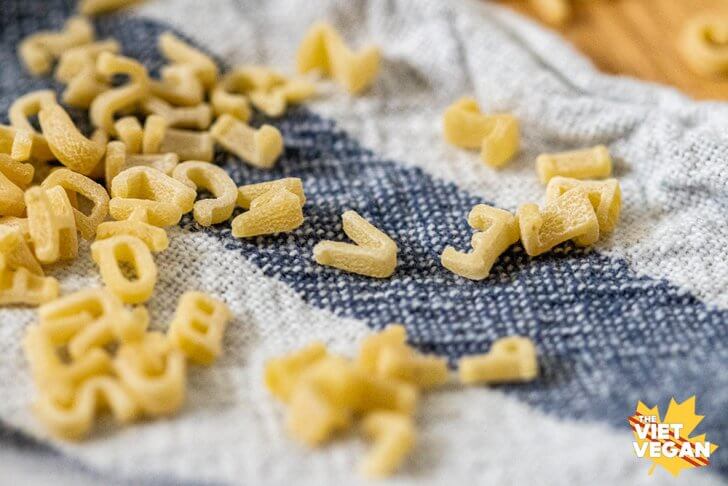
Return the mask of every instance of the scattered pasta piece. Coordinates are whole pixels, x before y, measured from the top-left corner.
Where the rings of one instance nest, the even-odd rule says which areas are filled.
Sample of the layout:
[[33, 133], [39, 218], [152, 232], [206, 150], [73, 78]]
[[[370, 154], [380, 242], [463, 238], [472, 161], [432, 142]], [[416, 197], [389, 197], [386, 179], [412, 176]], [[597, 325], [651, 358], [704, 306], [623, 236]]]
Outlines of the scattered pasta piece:
[[32, 132], [20, 129], [16, 131], [12, 144], [10, 154], [11, 158], [17, 161], [26, 161], [30, 159], [32, 154], [32, 149], [34, 137]]
[[106, 52], [116, 55], [120, 49], [118, 42], [110, 39], [68, 49], [61, 57], [55, 72], [56, 79], [67, 85], [62, 95], [62, 100], [66, 105], [78, 108], [88, 109], [96, 97], [111, 88], [110, 78], [100, 74], [96, 68], [97, 60], [101, 53]]
[[536, 163], [536, 171], [542, 183], [546, 185], [552, 177], [560, 176], [578, 179], [605, 178], [610, 176], [612, 172], [612, 160], [608, 150], [603, 144], [591, 148], [554, 154], [543, 154], [538, 157]]
[[562, 26], [568, 22], [572, 16], [572, 9], [571, 0], [529, 0], [532, 7], [543, 21], [555, 26]]
[[256, 89], [251, 92], [249, 96], [252, 103], [256, 108], [268, 116], [273, 117], [278, 117], [283, 115], [290, 104], [298, 104], [314, 96], [316, 92], [316, 86], [305, 78], [287, 80], [279, 85], [276, 85], [266, 89]]
[[16, 217], [10, 216], [4, 216], [0, 218], [0, 225], [4, 225], [9, 226], [16, 229], [20, 231], [22, 235], [24, 240], [30, 245], [32, 245], [32, 240], [30, 236], [30, 231], [28, 222], [27, 218]]
[[16, 226], [3, 222], [0, 226], [0, 253], [4, 258], [5, 269], [16, 270], [19, 268], [25, 268], [33, 274], [40, 276], [44, 275], [42, 268], [36, 259], [24, 235], [21, 227]]
[[303, 189], [303, 185], [300, 178], [284, 178], [280, 179], [242, 186], [238, 188], [237, 205], [248, 210], [252, 201], [262, 195], [272, 190], [282, 188], [298, 196], [301, 207], [305, 204], [306, 200]]
[[112, 86], [100, 76], [96, 72], [95, 68], [92, 67], [83, 71], [70, 80], [62, 94], [62, 101], [67, 105], [75, 108], [88, 109], [99, 95], [109, 90]]
[[31, 138], [30, 160], [40, 163], [55, 159], [46, 142], [43, 136], [33, 130], [20, 129], [5, 125], [0, 125], [0, 155], [5, 154], [10, 154], [12, 158], [18, 161], [23, 161], [29, 158], [24, 156], [27, 149], [27, 140], [24, 140], [29, 134]]
[[303, 443], [312, 447], [318, 446], [328, 440], [336, 433], [348, 429], [353, 421], [349, 410], [337, 404], [326, 395], [329, 390], [322, 391], [310, 385], [298, 384], [291, 397], [286, 419], [286, 427], [291, 436]]
[[69, 193], [81, 195], [92, 204], [91, 209], [85, 208], [85, 212], [73, 206], [76, 228], [84, 239], [90, 240], [94, 238], [98, 225], [102, 223], [108, 214], [109, 202], [109, 196], [104, 188], [89, 178], [67, 169], [59, 169], [51, 173], [43, 182], [41, 186], [46, 189], [59, 185]]
[[46, 395], [62, 403], [67, 403], [73, 401], [74, 389], [85, 380], [94, 376], [111, 374], [112, 368], [112, 360], [107, 351], [98, 348], [90, 350], [76, 360], [64, 360], [58, 352], [57, 346], [45, 332], [37, 324], [27, 327], [26, 335], [22, 345], [38, 389], [43, 390]]
[[51, 277], [46, 277], [32, 273], [26, 268], [22, 266], [12, 271], [8, 266], [7, 261], [4, 255], [0, 253], [0, 306], [21, 304], [30, 305], [40, 305], [53, 300], [57, 298], [59, 294], [59, 285], [57, 280]]
[[29, 118], [38, 115], [42, 108], [46, 106], [52, 106], [57, 104], [54, 90], [40, 90], [28, 93], [16, 99], [11, 105], [8, 111], [8, 116], [11, 126], [20, 129], [38, 133]]
[[338, 32], [331, 25], [324, 23], [318, 23], [312, 26], [302, 41], [297, 53], [297, 68], [300, 73], [306, 73], [317, 70], [321, 75], [330, 77], [343, 86], [352, 94], [357, 94], [363, 91], [373, 83], [379, 71], [381, 55], [379, 48], [374, 46], [365, 47], [357, 53], [353, 52], [346, 44]]
[[112, 54], [117, 54], [120, 50], [120, 45], [115, 39], [108, 39], [71, 48], [63, 52], [60, 58], [54, 74], [55, 78], [60, 82], [66, 84], [70, 83], [74, 78], [89, 68], [92, 68], [95, 73], [96, 62], [100, 54], [104, 52], [108, 52]]
[[496, 259], [520, 238], [518, 222], [511, 212], [481, 204], [473, 208], [468, 217], [468, 224], [478, 231], [473, 236], [471, 242], [473, 250], [468, 253], [462, 253], [449, 245], [443, 252], [441, 258], [442, 265], [449, 270], [461, 276], [474, 280], [481, 280], [487, 277]]
[[76, 393], [70, 403], [62, 403], [42, 393], [35, 405], [35, 411], [42, 422], [55, 434], [66, 439], [80, 439], [89, 433], [98, 411], [104, 405], [108, 407], [117, 421], [121, 423], [127, 423], [136, 419], [140, 413], [136, 403], [125, 388], [121, 385], [117, 379], [109, 376], [95, 376], [86, 380], [78, 386]]
[[[20, 217], [25, 214], [26, 209], [23, 190], [7, 176], [0, 166], [0, 214], [4, 216], [11, 216]], [[0, 156], [5, 155], [0, 153]]]
[[[422, 355], [408, 346], [404, 340], [398, 341], [397, 339], [400, 335], [404, 335], [404, 328], [399, 325], [390, 325], [380, 334], [384, 335], [383, 339], [378, 339], [379, 335], [370, 336], [364, 340], [358, 363], [364, 362], [367, 366], [366, 371], [375, 373], [379, 376], [408, 383], [420, 389], [431, 389], [442, 385], [447, 382], [449, 375], [446, 359], [433, 356]], [[373, 353], [374, 363], [368, 363], [366, 358], [362, 358], [362, 354], [371, 360]]]
[[327, 351], [325, 345], [319, 342], [315, 342], [297, 351], [293, 352], [283, 357], [269, 360], [265, 366], [265, 374], [264, 378], [265, 384], [270, 393], [283, 402], [287, 403], [293, 390], [301, 375], [310, 365], [327, 356]]
[[142, 103], [142, 107], [147, 114], [161, 116], [166, 123], [166, 126], [180, 128], [187, 128], [203, 130], [207, 129], [210, 125], [212, 121], [212, 108], [206, 103], [201, 103], [195, 106], [185, 107], [175, 107], [160, 98], [149, 97]]
[[160, 153], [160, 148], [165, 137], [167, 129], [167, 122], [161, 115], [149, 115], [145, 121], [143, 136], [142, 151], [146, 154]]
[[215, 115], [219, 117], [226, 114], [238, 119], [242, 122], [246, 122], [250, 119], [251, 113], [250, 104], [247, 96], [239, 93], [240, 89], [236, 86], [235, 79], [231, 75], [232, 73], [225, 76], [213, 89], [210, 96], [210, 101]]
[[232, 235], [241, 238], [292, 231], [301, 226], [304, 220], [302, 208], [299, 197], [284, 188], [278, 188], [269, 191], [254, 199], [250, 205], [250, 210], [237, 216], [232, 222]]
[[124, 9], [139, 3], [144, 0], [80, 0], [78, 8], [79, 12], [84, 15], [92, 16], [109, 13], [117, 10]]
[[557, 176], [551, 179], [547, 185], [546, 194], [546, 199], [547, 203], [555, 201], [559, 197], [567, 191], [576, 187], [581, 187], [586, 191], [590, 201], [595, 211], [599, 225], [600, 234], [605, 234], [614, 230], [620, 215], [621, 207], [621, 189], [619, 183], [616, 179], [608, 179], [600, 181], [585, 181]]
[[[92, 257], [99, 267], [102, 279], [105, 285], [124, 302], [130, 304], [139, 304], [147, 301], [153, 293], [157, 278], [157, 267], [149, 249], [143, 241], [135, 236], [125, 235], [120, 235], [97, 241], [91, 245], [91, 251]], [[134, 278], [130, 279], [125, 276], [123, 264], [134, 269]]]
[[196, 190], [202, 188], [213, 194], [214, 198], [205, 199], [195, 202], [193, 210], [194, 219], [202, 226], [208, 226], [225, 221], [230, 218], [235, 207], [238, 195], [238, 188], [224, 169], [206, 162], [189, 161], [178, 165], [174, 170], [173, 177], [184, 184]]
[[311, 446], [316, 446], [328, 440], [337, 432], [348, 428], [355, 413], [364, 413], [374, 410], [393, 410], [408, 414], [413, 412], [418, 399], [417, 390], [410, 385], [396, 381], [368, 375], [364, 373], [343, 357], [337, 356], [324, 356], [307, 365], [296, 382], [290, 396], [287, 420], [287, 428], [294, 437], [302, 442]]
[[39, 261], [46, 264], [53, 263], [61, 259], [76, 259], [78, 248], [75, 219], [73, 209], [65, 190], [61, 187], [53, 187], [46, 189], [39, 187], [32, 187], [26, 191], [24, 197], [27, 210], [29, 228], [34, 247], [35, 254]]
[[196, 196], [195, 190], [155, 169], [149, 167], [139, 166], [130, 168], [120, 173], [113, 179], [109, 206], [112, 217], [117, 220], [128, 219], [135, 210], [142, 209], [146, 211], [149, 223], [155, 226], [164, 227], [174, 225], [178, 223], [182, 215], [192, 210]]
[[724, 16], [722, 17], [713, 13], [708, 14], [700, 14], [688, 20], [683, 29], [679, 39], [678, 48], [685, 61], [695, 73], [705, 76], [718, 76], [728, 74], [728, 19]]
[[72, 17], [65, 24], [62, 31], [41, 31], [27, 37], [20, 43], [18, 50], [19, 57], [30, 73], [36, 76], [47, 74], [51, 69], [53, 62], [67, 49], [92, 42], [95, 36], [93, 27], [89, 21], [82, 17]]
[[203, 293], [190, 291], [183, 294], [179, 301], [177, 309], [168, 331], [168, 337], [191, 361], [204, 365], [211, 365], [221, 353], [222, 341], [226, 326], [232, 315], [226, 304]]
[[170, 32], [166, 32], [159, 36], [158, 43], [158, 47], [163, 55], [169, 62], [177, 64], [188, 65], [193, 68], [194, 72], [202, 83], [204, 88], [208, 89], [216, 84], [218, 73], [217, 64], [208, 56], [201, 51], [187, 44]]
[[138, 238], [144, 242], [151, 251], [156, 252], [163, 251], [168, 248], [169, 242], [168, 237], [164, 229], [149, 224], [147, 209], [140, 208], [131, 212], [127, 219], [118, 221], [110, 221], [102, 223], [97, 227], [96, 237], [98, 241], [120, 235], [129, 235]]
[[21, 189], [27, 188], [31, 183], [33, 179], [35, 170], [32, 164], [20, 162], [10, 156], [4, 154], [0, 154], [0, 171], [8, 180]]
[[481, 159], [490, 166], [497, 168], [502, 166], [512, 159], [519, 149], [520, 143], [520, 133], [517, 119], [511, 115], [505, 114], [483, 115], [475, 99], [471, 98], [462, 98], [454, 103], [446, 110], [443, 118], [444, 136], [449, 143], [467, 149], [481, 149]]
[[125, 308], [122, 301], [107, 289], [86, 289], [62, 297], [39, 307], [40, 328], [56, 345], [67, 345], [69, 355], [74, 359], [78, 359], [93, 349], [99, 349], [115, 341], [125, 342], [130, 341], [137, 341], [143, 337], [148, 325], [148, 315], [142, 306], [132, 311]]
[[99, 74], [110, 77], [119, 74], [129, 75], [129, 82], [122, 86], [103, 92], [94, 98], [90, 106], [89, 117], [94, 126], [104, 129], [107, 133], [115, 135], [115, 116], [118, 112], [134, 107], [149, 94], [149, 80], [146, 68], [136, 60], [107, 52], [103, 52], [98, 56], [96, 67]]
[[196, 106], [203, 102], [205, 93], [203, 85], [201, 81], [197, 76], [195, 69], [191, 65], [185, 64], [177, 64], [163, 67], [161, 71], [161, 81], [151, 80], [150, 89], [152, 95], [174, 105], [181, 106]]
[[374, 445], [360, 465], [360, 469], [363, 475], [374, 478], [379, 478], [391, 475], [401, 464], [414, 446], [415, 436], [414, 424], [410, 416], [401, 413], [376, 411], [366, 416], [362, 423], [362, 431], [365, 436], [373, 441]]
[[208, 162], [212, 162], [214, 155], [214, 145], [213, 138], [210, 133], [187, 130], [167, 128], [158, 150], [162, 153], [176, 153], [181, 161], [194, 160]]
[[544, 210], [539, 210], [538, 205], [530, 203], [522, 205], [518, 210], [517, 215], [519, 222], [522, 244], [528, 255], [534, 256], [544, 253], [560, 243], [576, 238], [579, 245], [591, 245], [598, 240], [600, 232], [597, 217], [586, 190], [580, 187], [575, 187], [547, 204]]
[[172, 346], [162, 333], [150, 332], [145, 335], [141, 341], [124, 343], [120, 348], [114, 360], [114, 368], [125, 387], [138, 404], [145, 414], [151, 417], [169, 415], [177, 411], [181, 406], [184, 400], [186, 388], [186, 364], [184, 354]]
[[302, 77], [294, 78], [289, 78], [265, 66], [243, 66], [235, 69], [226, 75], [216, 88], [218, 96], [217, 102], [219, 114], [228, 113], [244, 121], [248, 119], [250, 114], [246, 96], [248, 96], [256, 108], [267, 115], [273, 117], [281, 116], [286, 110], [289, 104], [301, 103], [315, 94], [316, 88], [312, 82]]
[[355, 244], [332, 241], [322, 241], [316, 244], [313, 250], [315, 259], [319, 264], [330, 266], [361, 275], [379, 278], [385, 278], [390, 276], [394, 273], [397, 263], [397, 246], [394, 241], [355, 212], [350, 210], [343, 213], [342, 218], [344, 233], [353, 240]]
[[476, 356], [462, 357], [459, 362], [459, 373], [460, 381], [465, 384], [521, 382], [534, 380], [538, 374], [538, 365], [535, 345], [528, 337], [511, 336], [497, 340], [493, 344], [489, 353]]
[[126, 146], [126, 150], [130, 153], [134, 154], [142, 152], [142, 142], [144, 134], [144, 131], [138, 119], [133, 116], [127, 116], [116, 121], [114, 126], [118, 137]]
[[178, 165], [179, 157], [175, 154], [171, 153], [163, 154], [127, 154], [125, 143], [117, 141], [108, 143], [104, 163], [104, 171], [107, 187], [110, 191], [112, 180], [120, 173], [130, 168], [143, 166], [155, 169], [167, 175], [171, 175], [174, 169]]
[[284, 146], [282, 135], [278, 129], [269, 125], [264, 125], [257, 130], [247, 125], [230, 115], [224, 114], [216, 120], [209, 131], [214, 140], [228, 151], [254, 166], [263, 169], [271, 168], [282, 153]]
[[85, 175], [89, 174], [97, 165], [105, 153], [105, 145], [98, 143], [83, 136], [78, 130], [68, 114], [60, 105], [47, 105], [39, 112], [39, 119], [43, 134], [51, 150], [61, 163], [73, 170]]

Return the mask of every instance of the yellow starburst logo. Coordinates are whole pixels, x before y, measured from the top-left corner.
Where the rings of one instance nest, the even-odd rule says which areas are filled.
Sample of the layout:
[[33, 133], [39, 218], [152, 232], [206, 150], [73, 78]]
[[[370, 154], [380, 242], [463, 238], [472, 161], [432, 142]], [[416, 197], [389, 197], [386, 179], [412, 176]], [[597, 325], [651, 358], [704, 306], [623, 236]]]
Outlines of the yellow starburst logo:
[[672, 398], [663, 418], [661, 420], [658, 406], [649, 408], [642, 401], [638, 402], [634, 415], [628, 417], [628, 422], [632, 430], [635, 439], [633, 446], [635, 453], [638, 457], [648, 459], [653, 463], [648, 472], [651, 476], [657, 465], [661, 466], [674, 476], [678, 476], [684, 469], [703, 467], [710, 465], [710, 456], [719, 446], [706, 440], [706, 434], [691, 436], [693, 432], [704, 417], [695, 413], [696, 396], [692, 396], [680, 404]]

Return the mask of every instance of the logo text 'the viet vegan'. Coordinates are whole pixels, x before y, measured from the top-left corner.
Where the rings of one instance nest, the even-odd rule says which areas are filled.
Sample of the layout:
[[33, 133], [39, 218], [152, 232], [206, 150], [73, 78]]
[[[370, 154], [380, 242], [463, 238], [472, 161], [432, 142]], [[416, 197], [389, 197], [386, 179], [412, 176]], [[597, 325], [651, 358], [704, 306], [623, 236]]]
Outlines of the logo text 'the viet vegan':
[[696, 468], [710, 465], [710, 456], [719, 446], [706, 440], [706, 434], [696, 435], [691, 435], [704, 416], [696, 415], [695, 410], [696, 397], [692, 396], [680, 404], [672, 398], [663, 418], [661, 420], [658, 406], [649, 409], [642, 401], [638, 402], [634, 415], [627, 418], [635, 439], [632, 446], [637, 457], [650, 460], [653, 464], [647, 473], [652, 474], [656, 466], [660, 465], [674, 476], [678, 476], [683, 469]]

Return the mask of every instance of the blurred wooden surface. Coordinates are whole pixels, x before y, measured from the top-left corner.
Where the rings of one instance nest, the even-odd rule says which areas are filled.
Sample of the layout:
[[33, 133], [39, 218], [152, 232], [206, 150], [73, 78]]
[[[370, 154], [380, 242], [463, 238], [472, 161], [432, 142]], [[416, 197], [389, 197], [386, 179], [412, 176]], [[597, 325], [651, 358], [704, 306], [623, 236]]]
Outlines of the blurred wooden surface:
[[[608, 73], [628, 75], [677, 87], [694, 98], [703, 99], [728, 100], [728, 78], [705, 78], [692, 72], [678, 54], [676, 43], [684, 22], [695, 14], [707, 11], [728, 16], [728, 0], [572, 0], [574, 16], [571, 20], [558, 30], [579, 49], [591, 58], [600, 69]], [[500, 0], [504, 4], [531, 17], [538, 18], [529, 5], [529, 0]]]

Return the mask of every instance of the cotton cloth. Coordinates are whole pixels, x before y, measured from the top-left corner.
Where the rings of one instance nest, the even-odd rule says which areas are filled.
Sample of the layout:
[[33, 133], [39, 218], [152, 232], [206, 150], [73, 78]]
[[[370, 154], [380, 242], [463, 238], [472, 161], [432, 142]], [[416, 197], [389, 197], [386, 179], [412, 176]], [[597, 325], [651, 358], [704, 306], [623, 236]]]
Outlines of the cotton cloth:
[[[34, 309], [2, 309], [0, 322], [0, 483], [71, 484], [356, 484], [355, 468], [368, 446], [355, 434], [320, 450], [308, 451], [285, 436], [281, 408], [262, 387], [263, 362], [318, 338], [337, 351], [352, 355], [361, 337], [392, 322], [403, 322], [415, 347], [456, 360], [463, 355], [487, 351], [494, 340], [512, 333], [531, 337], [538, 347], [541, 377], [529, 385], [467, 388], [452, 386], [425, 396], [416, 417], [419, 434], [416, 450], [391, 484], [682, 484], [723, 484], [728, 473], [728, 458], [719, 448], [704, 471], [689, 470], [676, 480], [660, 469], [648, 477], [649, 462], [634, 457], [627, 420], [639, 400], [664, 410], [672, 396], [681, 401], [696, 394], [699, 414], [706, 416], [698, 429], [719, 445], [728, 445], [728, 340], [727, 109], [724, 103], [698, 103], [669, 88], [601, 74], [556, 35], [509, 11], [484, 1], [390, 0], [161, 0], [96, 20], [99, 39], [110, 35], [122, 42], [124, 54], [141, 59], [155, 74], [164, 61], [155, 48], [157, 35], [170, 28], [214, 55], [225, 66], [256, 62], [291, 71], [296, 46], [314, 20], [328, 19], [355, 47], [371, 41], [384, 48], [383, 70], [373, 89], [353, 99], [328, 83], [320, 99], [273, 122], [283, 133], [287, 150], [273, 171], [259, 171], [221, 152], [216, 159], [240, 185], [287, 176], [302, 177], [307, 197], [304, 226], [289, 234], [245, 240], [232, 239], [228, 223], [203, 230], [188, 216], [169, 232], [170, 248], [155, 257], [161, 276], [149, 308], [154, 328], [165, 329], [181, 292], [198, 289], [224, 299], [234, 312], [220, 360], [210, 368], [190, 367], [188, 400], [178, 416], [120, 428], [105, 420], [85, 443], [65, 443], [48, 436], [29, 410], [34, 391], [20, 345], [25, 328], [37, 319]], [[514, 211], [520, 203], [541, 200], [544, 192], [532, 166], [537, 153], [601, 145], [609, 146], [623, 190], [623, 216], [615, 232], [591, 250], [566, 246], [531, 260], [517, 244], [499, 259], [485, 282], [469, 282], [442, 269], [438, 257], [447, 244], [466, 250], [472, 233], [465, 218], [472, 205], [483, 202]], [[445, 106], [464, 95], [476, 96], [486, 111], [512, 111], [521, 122], [522, 152], [509, 166], [497, 172], [483, 165], [477, 154], [448, 146], [442, 139], [440, 119]], [[399, 247], [399, 266], [392, 279], [374, 280], [319, 266], [312, 259], [312, 246], [322, 239], [344, 240], [339, 215], [352, 208], [393, 237]], [[14, 53], [21, 38], [42, 28], [59, 28], [73, 10], [73, 1], [4, 0], [0, 20], [0, 113], [19, 95], [38, 88], [62, 88], [50, 78], [29, 78]], [[102, 284], [84, 243], [76, 263], [51, 268], [64, 293]]]

